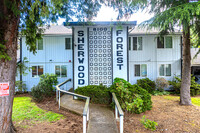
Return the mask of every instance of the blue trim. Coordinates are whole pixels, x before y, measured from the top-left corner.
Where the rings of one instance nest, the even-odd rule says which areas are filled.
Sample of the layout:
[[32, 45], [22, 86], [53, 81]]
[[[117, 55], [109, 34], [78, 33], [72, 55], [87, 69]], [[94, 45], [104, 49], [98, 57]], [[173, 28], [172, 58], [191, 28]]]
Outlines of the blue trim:
[[112, 25], [110, 26], [115, 25], [119, 25], [120, 27], [120, 25], [135, 26], [137, 23], [137, 21], [96, 21], [92, 22], [65, 22], [63, 23], [65, 27], [66, 26], [101, 26], [104, 25], [102, 26], [108, 25]]

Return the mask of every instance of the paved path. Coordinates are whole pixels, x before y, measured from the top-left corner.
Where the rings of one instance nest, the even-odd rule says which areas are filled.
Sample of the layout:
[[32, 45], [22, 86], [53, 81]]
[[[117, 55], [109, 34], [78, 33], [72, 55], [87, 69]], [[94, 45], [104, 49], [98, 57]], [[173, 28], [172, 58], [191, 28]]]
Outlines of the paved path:
[[[87, 130], [87, 133], [118, 133], [117, 125], [115, 120], [113, 111], [106, 107], [100, 106], [101, 105], [90, 104], [90, 117]], [[61, 107], [69, 110], [78, 114], [82, 115], [85, 102], [80, 101], [76, 100], [73, 100], [73, 97], [68, 95], [63, 95], [61, 98]]]

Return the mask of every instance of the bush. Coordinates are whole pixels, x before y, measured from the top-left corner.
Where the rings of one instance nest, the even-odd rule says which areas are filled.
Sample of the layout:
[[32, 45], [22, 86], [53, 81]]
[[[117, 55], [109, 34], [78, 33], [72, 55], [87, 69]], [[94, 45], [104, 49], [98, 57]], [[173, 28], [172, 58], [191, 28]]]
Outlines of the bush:
[[141, 122], [145, 127], [147, 129], [151, 129], [149, 130], [155, 131], [156, 129], [156, 125], [157, 127], [158, 123], [145, 118], [146, 117], [145, 114], [142, 118]]
[[44, 74], [40, 76], [40, 80], [39, 83], [44, 95], [47, 96], [52, 96], [52, 94], [55, 89], [55, 87], [54, 86], [58, 84], [57, 77], [55, 74], [50, 74], [46, 73], [48, 74]]
[[[190, 92], [191, 96], [199, 95], [200, 93], [200, 85], [199, 84], [195, 82], [195, 77], [191, 75], [191, 81]], [[170, 85], [172, 85], [174, 89], [177, 94], [180, 94], [181, 83], [181, 79], [179, 77], [175, 76], [173, 81], [169, 81]]]
[[146, 110], [150, 110], [152, 107], [151, 95], [148, 92], [137, 85], [131, 85], [130, 83], [123, 79], [119, 78], [115, 78], [114, 81], [113, 85], [110, 87], [110, 91], [115, 93], [118, 100], [123, 110], [130, 112], [139, 113], [145, 112]]
[[152, 94], [152, 93], [156, 88], [155, 82], [150, 80], [149, 78], [145, 78], [137, 80], [137, 85], [146, 90], [150, 93]]
[[39, 84], [36, 86], [32, 87], [31, 92], [32, 97], [33, 95], [33, 99], [37, 101], [38, 102], [42, 101], [43, 99], [43, 92], [41, 86]]
[[110, 104], [111, 102], [111, 96], [109, 92], [109, 90], [105, 85], [104, 87], [101, 83], [98, 87], [98, 85], [90, 85], [82, 87], [78, 87], [75, 91], [75, 93], [76, 93], [86, 96], [90, 97], [92, 99], [90, 99], [92, 103], [101, 104]]
[[39, 101], [43, 100], [44, 95], [45, 96], [49, 97], [50, 95], [51, 97], [55, 88], [53, 86], [58, 84], [57, 77], [55, 74], [44, 74], [40, 76], [40, 80], [37, 86], [34, 86], [31, 90], [31, 94], [34, 98], [36, 101], [41, 102]]
[[169, 86], [169, 85], [168, 81], [166, 79], [162, 78], [157, 78], [156, 81], [156, 86], [157, 90], [162, 91], [160, 92], [165, 91], [163, 90]]
[[16, 81], [15, 85], [16, 87], [16, 91], [14, 92], [17, 92], [22, 93], [27, 91], [27, 89], [26, 84], [22, 81]]
[[173, 81], [168, 81], [170, 85], [172, 85], [174, 90], [176, 94], [180, 94], [181, 83], [181, 79], [179, 77], [175, 76]]

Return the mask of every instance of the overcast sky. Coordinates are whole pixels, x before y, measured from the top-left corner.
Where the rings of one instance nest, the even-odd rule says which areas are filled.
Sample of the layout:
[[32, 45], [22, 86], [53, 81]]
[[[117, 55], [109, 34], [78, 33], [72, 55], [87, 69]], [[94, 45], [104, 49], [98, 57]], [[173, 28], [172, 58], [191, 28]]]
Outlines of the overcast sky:
[[[116, 21], [117, 16], [117, 12], [116, 12], [111, 8], [104, 6], [103, 5], [98, 13], [97, 17], [94, 18], [93, 21]], [[153, 17], [154, 16], [147, 13], [144, 12], [146, 11], [140, 12], [142, 11], [138, 11], [138, 13], [134, 14], [130, 17], [128, 21], [137, 21], [137, 25], [138, 24]], [[62, 25], [65, 20], [66, 19], [61, 19], [58, 21], [58, 25]], [[123, 21], [126, 21], [124, 18]]]

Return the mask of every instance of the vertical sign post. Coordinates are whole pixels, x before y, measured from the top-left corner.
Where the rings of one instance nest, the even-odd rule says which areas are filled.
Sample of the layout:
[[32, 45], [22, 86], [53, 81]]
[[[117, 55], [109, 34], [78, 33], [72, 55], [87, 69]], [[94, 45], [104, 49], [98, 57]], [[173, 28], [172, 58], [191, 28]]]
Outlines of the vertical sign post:
[[74, 30], [74, 89], [77, 89], [75, 88], [80, 87], [88, 85], [88, 38], [87, 27], [75, 27]]
[[0, 96], [9, 96], [9, 83], [8, 82], [6, 83], [0, 83]]
[[128, 65], [127, 53], [128, 55], [127, 50], [127, 27], [125, 26], [121, 27], [123, 28], [119, 28], [116, 26], [114, 27], [113, 28], [113, 79], [117, 77], [120, 78], [122, 78], [126, 80], [128, 79], [128, 66], [127, 63]]

